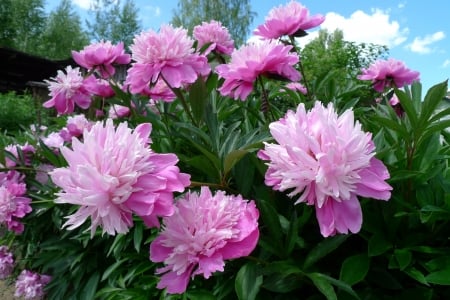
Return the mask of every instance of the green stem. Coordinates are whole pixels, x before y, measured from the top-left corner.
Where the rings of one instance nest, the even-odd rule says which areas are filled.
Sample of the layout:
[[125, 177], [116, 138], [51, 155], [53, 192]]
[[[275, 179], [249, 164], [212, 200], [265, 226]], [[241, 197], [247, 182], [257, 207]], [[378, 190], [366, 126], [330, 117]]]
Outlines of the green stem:
[[165, 76], [160, 75], [161, 78], [176, 96], [177, 96], [181, 103], [184, 109], [187, 113], [193, 124], [198, 125], [193, 116], [185, 99], [183, 94], [176, 89], [171, 86], [164, 77]]
[[[302, 75], [303, 81], [304, 84], [307, 91], [307, 95], [306, 95], [309, 101], [313, 102], [313, 97], [310, 90], [309, 85], [305, 72], [303, 65], [300, 59], [299, 58], [299, 63], [298, 63], [301, 75]], [[298, 56], [300, 51], [295, 42], [295, 40], [293, 36], [289, 36], [290, 42], [291, 44], [294, 48]]]

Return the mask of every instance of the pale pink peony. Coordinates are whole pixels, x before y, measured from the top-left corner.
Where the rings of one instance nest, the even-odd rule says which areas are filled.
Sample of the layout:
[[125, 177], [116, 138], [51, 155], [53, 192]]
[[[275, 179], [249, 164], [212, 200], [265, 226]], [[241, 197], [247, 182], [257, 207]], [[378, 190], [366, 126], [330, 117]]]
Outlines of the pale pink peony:
[[71, 230], [80, 226], [90, 217], [91, 221], [90, 228], [92, 238], [98, 226], [103, 227], [103, 232], [112, 235], [116, 233], [126, 233], [133, 224], [132, 217], [133, 212], [142, 218], [147, 226], [159, 226], [158, 217], [171, 215], [174, 209], [173, 204], [173, 192], [182, 192], [190, 183], [189, 175], [180, 172], [176, 164], [178, 160], [175, 154], [156, 154], [149, 148], [151, 127], [150, 123], [141, 124], [133, 130], [129, 128], [126, 122], [119, 124], [116, 129], [112, 120], [108, 119], [105, 124], [98, 122], [89, 130], [85, 129], [83, 135], [83, 143], [76, 138], [72, 138], [72, 149], [65, 147], [60, 148], [62, 154], [68, 163], [68, 167], [58, 168], [49, 173], [53, 182], [63, 190], [57, 194], [56, 203], [68, 203], [81, 206], [77, 212], [69, 216], [64, 226]]
[[74, 110], [75, 104], [84, 109], [87, 109], [91, 103], [91, 95], [85, 87], [84, 84], [84, 79], [82, 76], [79, 68], [72, 68], [70, 65], [66, 67], [66, 74], [59, 70], [56, 77], [50, 79], [53, 81], [45, 80], [44, 81], [49, 84], [49, 87], [51, 99], [45, 102], [43, 106], [47, 108], [55, 107], [59, 115], [60, 114], [71, 114]]
[[35, 148], [27, 142], [23, 145], [19, 145], [15, 144], [13, 145], [9, 145], [5, 147], [5, 150], [9, 152], [14, 156], [16, 160], [15, 162], [11, 159], [7, 157], [5, 157], [5, 163], [7, 168], [11, 168], [16, 166], [16, 161], [17, 161], [19, 160], [18, 147], [22, 153], [24, 159], [23, 164], [24, 162], [25, 166], [31, 166], [31, 159], [33, 155], [35, 152]]
[[8, 247], [4, 245], [0, 246], [0, 279], [4, 279], [9, 276], [12, 272], [14, 268], [14, 260], [12, 252], [10, 252]]
[[225, 79], [224, 83], [219, 89], [222, 95], [227, 96], [244, 101], [252, 91], [254, 83], [259, 76], [278, 76], [297, 82], [300, 78], [300, 74], [293, 66], [300, 61], [298, 57], [295, 53], [290, 52], [293, 46], [287, 46], [271, 41], [267, 40], [260, 43], [250, 44], [243, 46], [239, 49], [234, 51], [231, 56], [231, 61], [227, 64], [223, 64], [216, 67], [216, 71], [220, 77]]
[[307, 90], [305, 86], [298, 82], [291, 82], [287, 84], [286, 83], [285, 87], [290, 90], [295, 91], [297, 91], [304, 95], [308, 94], [307, 93]]
[[59, 151], [58, 148], [64, 145], [64, 139], [60, 132], [53, 132], [48, 135], [48, 136], [43, 138], [42, 141], [46, 146], [50, 148], [54, 148]]
[[379, 60], [377, 61], [367, 68], [362, 70], [362, 74], [358, 76], [358, 79], [363, 80], [368, 80], [372, 81], [373, 87], [377, 92], [383, 92], [385, 88], [390, 88], [395, 87], [400, 88], [406, 85], [412, 84], [415, 81], [419, 80], [420, 73], [416, 71], [413, 71], [407, 68], [403, 62], [391, 58], [387, 60]]
[[214, 51], [221, 54], [231, 54], [234, 49], [234, 42], [229, 33], [227, 28], [222, 26], [221, 22], [213, 20], [209, 22], [204, 22], [200, 25], [195, 26], [193, 30], [193, 36], [198, 42], [197, 48], [200, 49], [206, 44], [210, 44], [206, 50], [205, 48], [204, 54], [207, 55], [211, 52]]
[[44, 288], [51, 280], [51, 276], [36, 273], [28, 270], [23, 270], [18, 277], [15, 284], [15, 288], [16, 288], [14, 296], [17, 297], [24, 297], [24, 299], [35, 299], [43, 297], [45, 295]]
[[65, 141], [71, 141], [72, 137], [77, 137], [83, 134], [84, 129], [88, 129], [88, 130], [92, 127], [92, 123], [88, 120], [86, 119], [85, 115], [80, 114], [80, 115], [69, 116], [67, 120], [67, 122], [66, 127], [62, 128], [59, 133], [59, 134], [63, 139]]
[[209, 74], [210, 70], [206, 57], [194, 52], [193, 45], [193, 40], [187, 35], [187, 30], [180, 28], [174, 28], [170, 25], [162, 25], [158, 33], [152, 30], [142, 33], [134, 38], [134, 42], [130, 47], [134, 62], [128, 72], [125, 85], [129, 86], [132, 93], [141, 93], [147, 89], [150, 85], [156, 83], [162, 76], [171, 88], [179, 88], [186, 84], [190, 84], [196, 81], [199, 75], [205, 76]]
[[258, 26], [254, 33], [254, 34], [262, 37], [266, 39], [277, 39], [285, 35], [292, 36], [301, 36], [305, 35], [305, 31], [318, 26], [324, 22], [325, 17], [321, 15], [310, 16], [308, 9], [298, 2], [292, 1], [284, 6], [281, 5], [272, 9], [266, 17], [263, 25]]
[[128, 107], [116, 104], [112, 105], [111, 105], [108, 112], [108, 117], [112, 119], [114, 119], [126, 117], [130, 115], [130, 108], [128, 108]]
[[31, 199], [25, 196], [26, 190], [26, 185], [23, 181], [23, 176], [16, 171], [0, 172], [0, 225], [5, 224], [8, 230], [15, 232], [17, 234], [22, 234], [24, 227], [20, 220], [26, 215], [32, 211], [31, 205]]
[[125, 53], [123, 42], [120, 42], [116, 45], [112, 45], [110, 41], [102, 41], [87, 46], [82, 50], [78, 52], [76, 51], [72, 51], [72, 56], [77, 64], [89, 70], [97, 70], [102, 78], [109, 78], [115, 74], [114, 64], [129, 64], [131, 60], [130, 54]]
[[265, 175], [265, 184], [276, 190], [283, 191], [290, 191], [288, 196], [292, 197], [301, 194], [296, 203], [305, 202], [309, 205], [315, 205], [317, 217], [322, 235], [326, 237], [338, 233], [358, 232], [362, 224], [362, 212], [357, 196], [386, 200], [390, 198], [392, 188], [384, 181], [389, 178], [388, 170], [381, 161], [375, 158], [375, 148], [371, 138], [371, 134], [363, 132], [360, 123], [354, 120], [353, 111], [347, 110], [340, 117], [335, 111], [331, 103], [325, 108], [319, 101], [308, 113], [303, 104], [299, 105], [296, 112], [289, 111], [284, 118], [269, 125], [270, 131], [277, 144], [265, 143], [265, 148], [258, 153], [259, 158], [267, 161], [268, 169]]
[[193, 192], [188, 193], [176, 202], [175, 214], [163, 219], [163, 230], [150, 246], [150, 259], [154, 262], [164, 262], [166, 266], [157, 270], [157, 273], [163, 274], [157, 287], [161, 289], [166, 288], [168, 293], [183, 293], [187, 287], [189, 278], [201, 274], [208, 279], [214, 271], [224, 271], [225, 260], [248, 256], [256, 246], [259, 236], [258, 221], [259, 213], [253, 201], [247, 201], [240, 196], [230, 196], [219, 190], [213, 196], [208, 187], [202, 187], [200, 194]]

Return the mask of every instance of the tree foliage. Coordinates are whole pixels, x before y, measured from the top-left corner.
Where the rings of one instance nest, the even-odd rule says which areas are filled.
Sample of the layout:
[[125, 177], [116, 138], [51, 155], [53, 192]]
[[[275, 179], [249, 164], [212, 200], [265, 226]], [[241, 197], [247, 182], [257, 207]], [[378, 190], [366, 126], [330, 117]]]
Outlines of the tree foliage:
[[89, 33], [91, 38], [97, 41], [108, 40], [114, 43], [123, 42], [127, 46], [131, 45], [134, 37], [142, 28], [140, 21], [138, 18], [138, 9], [133, 0], [118, 1], [108, 0], [96, 0], [93, 4], [91, 10], [94, 16], [94, 21], [91, 22], [87, 21], [87, 25], [90, 29]]
[[195, 26], [200, 24], [204, 21], [216, 20], [221, 22], [223, 26], [227, 28], [234, 39], [236, 46], [240, 45], [244, 43], [249, 32], [249, 26], [251, 25], [256, 14], [251, 8], [250, 1], [246, 0], [229, 0], [225, 1], [215, 0], [182, 0], [178, 2], [178, 6], [174, 13], [172, 20], [172, 24], [175, 26], [182, 26], [192, 32], [192, 30]]
[[[367, 67], [376, 60], [388, 56], [388, 49], [386, 46], [367, 43], [359, 43], [346, 41], [342, 31], [338, 29], [331, 33], [324, 29], [321, 29], [317, 38], [305, 45], [300, 54], [302, 65], [306, 79], [311, 81], [313, 78], [312, 88], [328, 78], [332, 80], [337, 89], [342, 88], [356, 82], [362, 83], [356, 77], [360, 72], [361, 69]], [[359, 89], [359, 96], [362, 97], [366, 90]]]
[[71, 54], [70, 50], [79, 50], [89, 43], [88, 35], [81, 26], [81, 21], [79, 15], [75, 13], [70, 0], [62, 0], [58, 7], [52, 12], [50, 14], [46, 24], [45, 30], [42, 35], [43, 47], [41, 47], [39, 52], [45, 55], [45, 52], [49, 56], [55, 59], [62, 59], [69, 58]]
[[57, 8], [48, 15], [44, 10], [44, 0], [2, 0], [0, 3], [0, 21], [2, 25], [2, 29], [0, 32], [0, 45], [16, 49], [30, 54], [37, 55], [51, 59], [62, 59], [70, 57], [70, 51], [81, 48], [89, 42], [87, 35], [82, 28], [80, 18], [73, 9], [72, 5], [70, 0], [63, 0]]

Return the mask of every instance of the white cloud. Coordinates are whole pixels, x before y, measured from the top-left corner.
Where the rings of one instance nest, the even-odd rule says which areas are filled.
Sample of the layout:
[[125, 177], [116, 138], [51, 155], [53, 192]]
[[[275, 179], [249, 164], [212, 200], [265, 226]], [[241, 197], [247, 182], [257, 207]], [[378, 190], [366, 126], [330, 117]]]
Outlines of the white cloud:
[[447, 68], [450, 67], [450, 59], [446, 59], [443, 63], [441, 67], [443, 68]]
[[445, 33], [441, 31], [439, 31], [432, 34], [427, 35], [424, 37], [416, 37], [413, 42], [405, 46], [413, 52], [421, 54], [427, 54], [433, 52], [433, 49], [429, 46], [432, 44], [445, 38]]
[[83, 9], [87, 9], [86, 10], [91, 8], [91, 4], [95, 1], [93, 0], [72, 0], [74, 4], [78, 6]]
[[406, 40], [409, 30], [408, 28], [400, 28], [399, 24], [396, 20], [391, 21], [388, 11], [384, 11], [379, 9], [373, 9], [370, 15], [360, 10], [355, 11], [348, 19], [334, 12], [327, 13], [325, 21], [321, 26], [321, 27], [331, 32], [337, 29], [343, 30], [344, 35], [344, 39], [348, 41], [352, 41], [360, 43], [372, 43], [381, 45], [385, 45], [391, 48], [399, 45]]
[[154, 17], [159, 17], [161, 14], [161, 8], [158, 6], [145, 6], [144, 9], [149, 11]]

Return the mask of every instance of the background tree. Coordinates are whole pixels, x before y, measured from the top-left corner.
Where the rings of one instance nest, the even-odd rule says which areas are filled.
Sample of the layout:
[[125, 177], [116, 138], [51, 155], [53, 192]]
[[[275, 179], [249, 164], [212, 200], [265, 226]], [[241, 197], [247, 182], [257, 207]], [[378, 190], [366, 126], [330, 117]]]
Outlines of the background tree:
[[244, 43], [249, 33], [249, 26], [251, 25], [256, 14], [251, 8], [250, 1], [246, 0], [179, 0], [177, 9], [174, 10], [174, 14], [171, 23], [175, 26], [182, 26], [191, 32], [195, 26], [201, 24], [202, 21], [208, 21], [213, 20], [220, 21], [224, 27], [228, 29], [237, 46], [238, 46]]
[[[305, 45], [300, 54], [303, 70], [306, 79], [316, 95], [323, 98], [327, 97], [325, 90], [319, 91], [319, 88], [327, 84], [330, 88], [340, 90], [344, 93], [359, 84], [367, 86], [367, 83], [363, 83], [356, 78], [363, 68], [367, 67], [376, 60], [383, 57], [387, 57], [389, 49], [385, 46], [368, 43], [358, 43], [345, 41], [344, 36], [342, 31], [338, 29], [331, 33], [324, 29], [321, 29], [317, 38]], [[356, 93], [359, 97], [366, 98], [370, 98], [373, 92], [372, 89], [365, 89], [357, 88]]]
[[39, 50], [39, 53], [47, 57], [54, 59], [65, 59], [71, 57], [71, 50], [79, 50], [89, 43], [89, 38], [87, 32], [82, 28], [80, 16], [73, 10], [71, 0], [63, 0], [56, 9], [50, 13], [46, 23], [45, 30], [42, 35], [42, 46]]
[[12, 47], [21, 51], [31, 53], [35, 53], [35, 50], [40, 43], [40, 38], [45, 26], [45, 21], [46, 15], [44, 9], [44, 0], [2, 0], [0, 3], [1, 20], [6, 22], [2, 24], [2, 36], [1, 44], [7, 46]]
[[134, 36], [141, 31], [142, 26], [140, 21], [138, 18], [138, 10], [133, 0], [118, 1], [110, 0], [96, 0], [93, 4], [91, 10], [94, 16], [93, 22], [86, 21], [87, 25], [90, 29], [89, 33], [91, 38], [97, 41], [108, 40], [115, 44], [121, 41], [124, 42], [125, 46], [127, 47], [132, 44]]

